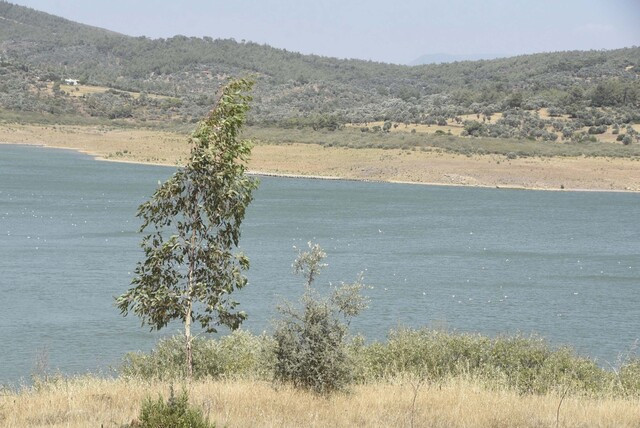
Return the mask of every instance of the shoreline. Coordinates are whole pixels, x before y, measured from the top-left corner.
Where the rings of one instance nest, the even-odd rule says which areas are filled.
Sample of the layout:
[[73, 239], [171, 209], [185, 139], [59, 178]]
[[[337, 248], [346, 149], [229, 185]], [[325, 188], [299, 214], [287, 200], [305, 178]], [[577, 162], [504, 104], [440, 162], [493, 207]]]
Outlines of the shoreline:
[[[501, 185], [474, 183], [458, 183], [431, 181], [419, 181], [354, 177], [348, 177], [336, 175], [324, 175], [267, 171], [263, 170], [248, 169], [247, 174], [256, 176], [319, 180], [364, 182], [432, 186], [470, 188], [502, 189], [509, 190], [568, 192], [621, 193], [640, 193], [640, 189], [628, 189], [614, 188], [610, 189], [594, 188], [582, 188], [568, 187], [562, 188], [533, 186], [511, 185], [507, 184]], [[52, 149], [69, 150], [89, 156], [97, 161], [168, 167], [177, 167], [178, 165], [167, 162], [160, 162], [126, 159], [117, 159], [107, 158], [103, 154], [83, 148], [55, 145], [39, 142], [22, 142], [0, 141], [0, 145], [12, 145], [31, 146]], [[354, 150], [367, 150], [365, 149], [350, 149]]]
[[[439, 182], [424, 182], [396, 180], [383, 180], [359, 178], [350, 178], [331, 176], [324, 176], [297, 174], [278, 173], [248, 170], [246, 174], [258, 176], [287, 178], [336, 181], [345, 181], [371, 183], [382, 183], [442, 187], [478, 188], [491, 189], [534, 191], [563, 192], [584, 192], [607, 193], [640, 193], [640, 190], [613, 189], [609, 190], [605, 189], [571, 188], [560, 189], [537, 187], [511, 186], [506, 185], [502, 186], [498, 186], [478, 184], [459, 184]], [[123, 161], [126, 163], [135, 163], [137, 162]]]

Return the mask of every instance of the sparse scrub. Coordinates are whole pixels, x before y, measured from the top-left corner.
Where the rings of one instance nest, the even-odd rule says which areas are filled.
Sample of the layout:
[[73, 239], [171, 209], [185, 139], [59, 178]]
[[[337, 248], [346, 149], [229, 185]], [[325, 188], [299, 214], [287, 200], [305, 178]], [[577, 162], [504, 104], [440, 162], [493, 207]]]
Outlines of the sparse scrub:
[[300, 253], [294, 264], [294, 270], [305, 278], [305, 291], [301, 301], [301, 309], [287, 302], [278, 309], [284, 317], [278, 321], [274, 335], [275, 343], [275, 356], [274, 377], [277, 381], [291, 383], [295, 386], [323, 394], [343, 389], [351, 383], [354, 366], [353, 358], [349, 353], [347, 345], [348, 326], [350, 319], [358, 315], [366, 306], [366, 299], [360, 294], [364, 286], [360, 277], [355, 283], [334, 288], [328, 296], [314, 288], [313, 284], [321, 269], [327, 265], [322, 262], [326, 255], [320, 247], [309, 242], [309, 251]]
[[[197, 379], [206, 378], [256, 378], [267, 379], [271, 377], [274, 354], [273, 350], [274, 344], [273, 339], [265, 335], [257, 336], [242, 330], [238, 330], [230, 334], [214, 340], [196, 336], [193, 340], [193, 377]], [[131, 353], [126, 355], [119, 373], [126, 378], [137, 378], [159, 380], [168, 380], [186, 378], [185, 363], [184, 336], [174, 336], [160, 341], [154, 350], [148, 353]]]
[[210, 424], [203, 414], [202, 410], [189, 406], [188, 393], [184, 389], [177, 397], [174, 393], [173, 387], [171, 387], [168, 401], [166, 403], [161, 396], [155, 401], [148, 398], [143, 403], [140, 415], [140, 419], [133, 422], [128, 426], [132, 428], [215, 428], [215, 424]]
[[627, 360], [620, 368], [617, 374], [622, 394], [627, 396], [638, 397], [640, 396], [640, 358], [636, 357]]
[[[567, 131], [567, 136], [573, 136], [573, 140], [560, 143], [552, 143], [540, 140], [514, 137], [493, 138], [489, 137], [462, 137], [453, 135], [429, 134], [414, 132], [374, 132], [364, 133], [353, 127], [346, 127], [333, 132], [335, 140], [332, 146], [354, 148], [358, 149], [372, 147], [387, 149], [402, 149], [406, 147], [441, 149], [447, 152], [465, 155], [490, 154], [506, 156], [510, 153], [516, 153], [521, 157], [572, 157], [581, 156], [631, 158], [640, 157], [640, 144], [613, 144], [589, 139], [589, 135]], [[314, 131], [308, 128], [300, 129], [282, 129], [274, 127], [249, 127], [245, 129], [246, 136], [261, 143], [270, 144], [289, 144], [293, 143], [312, 144], [322, 144], [326, 137], [323, 131]], [[557, 139], [557, 135], [544, 130], [540, 138]]]
[[[488, 338], [480, 335], [452, 333], [424, 329], [392, 331], [386, 341], [367, 344], [363, 338], [356, 338], [347, 347], [355, 382], [349, 388], [349, 394], [338, 394], [329, 399], [287, 384], [272, 388], [275, 344], [272, 338], [240, 332], [218, 339], [195, 339], [194, 379], [187, 384], [191, 404], [203, 410], [204, 416], [218, 425], [233, 427], [256, 426], [411, 426], [461, 426], [582, 427], [586, 426], [637, 427], [640, 423], [640, 359], [628, 355], [615, 369], [607, 370], [567, 349], [553, 349], [539, 338], [519, 337]], [[88, 376], [73, 378], [54, 377], [35, 386], [1, 390], [0, 399], [0, 425], [10, 427], [50, 426], [55, 427], [122, 426], [139, 419], [144, 398], [165, 395], [175, 379], [168, 375], [184, 370], [181, 357], [170, 354], [184, 352], [181, 339], [165, 341], [145, 359], [140, 358], [134, 362], [135, 372], [125, 366], [116, 380]], [[217, 369], [216, 379], [201, 371], [200, 358], [204, 358]]]
[[[312, 359], [324, 357], [324, 361], [337, 362], [335, 366], [326, 366], [327, 373], [336, 376], [335, 385], [346, 386], [350, 381], [359, 384], [395, 383], [398, 379], [423, 378], [429, 383], [438, 384], [455, 379], [469, 379], [490, 389], [515, 391], [519, 393], [540, 395], [558, 393], [568, 390], [569, 396], [610, 397], [633, 397], [640, 400], [640, 359], [633, 356], [625, 358], [613, 369], [602, 368], [595, 361], [576, 355], [569, 347], [553, 348], [539, 337], [503, 336], [492, 338], [476, 334], [466, 334], [426, 329], [404, 329], [390, 332], [387, 341], [368, 343], [359, 335], [342, 347], [334, 335], [327, 339], [314, 336], [336, 325], [329, 323], [318, 323], [318, 319], [331, 320], [330, 316], [315, 305], [310, 311], [316, 318], [307, 320], [309, 330], [304, 330], [304, 306], [298, 313], [300, 317], [291, 321], [295, 326], [276, 333], [274, 337], [263, 335], [257, 336], [242, 330], [218, 339], [194, 339], [194, 378], [248, 379], [268, 381], [275, 378], [302, 386], [322, 381], [329, 382], [328, 378], [316, 378], [319, 362]], [[120, 370], [121, 376], [127, 379], [168, 380], [184, 378], [182, 338], [177, 337], [161, 341], [155, 350], [147, 354], [140, 353], [127, 355]], [[321, 352], [315, 356], [308, 353], [312, 344]], [[302, 346], [302, 333], [309, 342]], [[327, 300], [314, 302], [328, 305]], [[349, 367], [349, 372], [345, 374], [344, 367]], [[341, 299], [350, 293], [343, 292]], [[301, 377], [294, 382], [294, 376]]]
[[[506, 388], [523, 393], [543, 394], [569, 388], [572, 393], [586, 395], [617, 394], [621, 392], [615, 385], [613, 374], [599, 367], [594, 361], [577, 356], [568, 348], [553, 349], [540, 338], [508, 337], [488, 338], [484, 336], [471, 334], [455, 334], [434, 330], [423, 329], [419, 330], [400, 330], [391, 333], [386, 343], [374, 343], [368, 346], [358, 346], [354, 354], [359, 355], [360, 380], [365, 381], [394, 378], [407, 374], [426, 374], [429, 379], [437, 381], [463, 376], [479, 380], [487, 386], [494, 388]], [[640, 394], [640, 389], [634, 393]]]

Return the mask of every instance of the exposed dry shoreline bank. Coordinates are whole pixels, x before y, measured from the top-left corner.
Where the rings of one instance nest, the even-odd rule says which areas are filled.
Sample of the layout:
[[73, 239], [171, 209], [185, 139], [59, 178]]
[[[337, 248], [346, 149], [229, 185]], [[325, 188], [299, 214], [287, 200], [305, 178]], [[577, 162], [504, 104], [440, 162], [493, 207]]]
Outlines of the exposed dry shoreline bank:
[[[334, 179], [421, 184], [545, 190], [618, 191], [640, 192], [640, 163], [639, 159], [591, 157], [519, 158], [511, 159], [498, 155], [477, 155], [469, 156], [438, 151], [417, 151], [328, 147], [312, 144], [258, 144], [254, 147], [249, 167], [254, 174], [303, 178]], [[93, 156], [100, 160], [173, 166], [181, 164], [189, 154], [184, 134], [138, 129], [117, 129], [83, 126], [0, 125], [0, 142], [76, 150]]]

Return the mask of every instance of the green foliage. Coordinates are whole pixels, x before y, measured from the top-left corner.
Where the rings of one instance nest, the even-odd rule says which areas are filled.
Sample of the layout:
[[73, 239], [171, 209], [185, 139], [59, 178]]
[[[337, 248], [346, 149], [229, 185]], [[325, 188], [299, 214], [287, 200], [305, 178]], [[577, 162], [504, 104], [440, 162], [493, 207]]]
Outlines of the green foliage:
[[[193, 146], [189, 163], [158, 188], [151, 199], [139, 207], [138, 215], [143, 221], [140, 231], [150, 230], [141, 243], [147, 259], [137, 265], [134, 287], [117, 299], [118, 306], [125, 316], [131, 309], [154, 329], [160, 329], [176, 318], [185, 323], [189, 314], [208, 331], [215, 332], [215, 326], [221, 324], [235, 329], [246, 316], [242, 313], [233, 313], [236, 304], [225, 297], [235, 289], [244, 287], [246, 280], [240, 273], [249, 267], [248, 259], [242, 254], [234, 255], [230, 250], [238, 245], [241, 224], [257, 181], [246, 176], [244, 163], [250, 154], [250, 142], [237, 138], [248, 108], [249, 97], [242, 94], [251, 88], [251, 83], [243, 80], [231, 82], [224, 90], [218, 104], [207, 119], [200, 124], [190, 140]], [[191, 313], [186, 310], [196, 301], [203, 303], [205, 307], [201, 313]]]
[[588, 129], [588, 133], [591, 134], [602, 134], [606, 132], [607, 130], [607, 125], [601, 125], [599, 126], [592, 126]]
[[[212, 340], [201, 337], [194, 338], [192, 343], [193, 355], [193, 379], [210, 378], [248, 378], [267, 379], [272, 377], [270, 368], [274, 362], [274, 341], [272, 337], [264, 335], [257, 336], [242, 330], [237, 330], [216, 340]], [[184, 336], [174, 336], [160, 341], [154, 349], [147, 353], [140, 352], [126, 354], [119, 370], [120, 375], [129, 378], [136, 378], [160, 380], [182, 379], [186, 377]]]
[[481, 136], [486, 135], [486, 128], [484, 124], [480, 122], [476, 121], [464, 121], [463, 126], [464, 124], [464, 132], [466, 132], [466, 135], [477, 136]]
[[357, 346], [353, 353], [359, 356], [359, 379], [378, 379], [393, 378], [407, 373], [422, 376], [432, 381], [437, 381], [458, 376], [468, 376], [480, 379], [491, 385], [508, 387], [523, 393], [542, 393], [569, 388], [575, 393], [590, 394], [611, 390], [613, 383], [612, 374], [599, 368], [594, 361], [576, 356], [573, 352], [565, 348], [553, 350], [542, 339], [518, 337], [500, 337], [493, 340], [483, 336], [470, 334], [454, 334], [424, 329], [420, 330], [400, 330], [391, 333], [386, 343], [375, 343], [368, 346]]
[[[390, 332], [387, 341], [368, 343], [361, 337], [354, 338], [336, 352], [325, 353], [326, 359], [319, 362], [324, 371], [338, 376], [336, 386], [345, 387], [351, 382], [367, 383], [403, 379], [422, 379], [433, 384], [459, 377], [473, 379], [490, 388], [507, 388], [526, 394], [538, 394], [567, 391], [573, 395], [600, 397], [614, 396], [640, 398], [640, 359], [633, 355], [626, 357], [609, 370], [590, 359], [581, 357], [568, 348], [554, 348], [538, 337], [508, 336], [493, 338], [475, 334], [453, 333], [426, 329], [412, 330], [405, 329]], [[322, 391], [313, 368], [295, 364], [298, 360], [319, 364], [309, 353], [301, 353], [295, 340], [300, 329], [291, 334], [285, 330], [284, 338], [293, 339], [281, 346], [275, 337], [239, 332], [215, 340], [200, 338], [194, 340], [194, 378], [245, 378], [265, 380], [278, 379], [282, 370], [292, 376], [295, 372], [305, 379], [308, 375], [310, 387], [300, 382], [299, 386]], [[128, 354], [120, 371], [121, 376], [153, 380], [170, 380], [184, 377], [184, 346], [181, 338], [175, 337], [160, 342], [154, 351], [147, 353]], [[323, 366], [329, 361], [346, 362], [349, 370]], [[279, 368], [278, 352], [290, 365]], [[321, 338], [320, 343], [332, 345], [337, 343]], [[311, 313], [324, 315], [322, 308]], [[293, 359], [290, 355], [298, 355], [300, 360]], [[317, 337], [309, 332], [310, 340]], [[293, 354], [283, 354], [292, 349]], [[349, 291], [341, 296], [350, 296]]]
[[518, 108], [522, 106], [523, 100], [523, 94], [520, 92], [515, 92], [510, 95], [506, 98], [506, 103], [509, 108]]
[[638, 86], [630, 82], [621, 81], [618, 79], [609, 79], [598, 83], [591, 91], [591, 105], [596, 107], [609, 106], [617, 106], [629, 104], [634, 104], [640, 100], [640, 93], [638, 90]]
[[327, 394], [344, 388], [352, 381], [353, 363], [347, 348], [348, 323], [351, 318], [358, 315], [366, 306], [366, 299], [360, 294], [364, 286], [360, 277], [354, 284], [345, 284], [332, 290], [329, 296], [322, 296], [313, 287], [313, 283], [321, 269], [326, 265], [322, 262], [326, 255], [318, 245], [313, 245], [309, 242], [309, 251], [300, 253], [293, 265], [295, 273], [302, 274], [306, 282], [306, 289], [301, 301], [302, 308], [297, 308], [288, 303], [278, 309], [284, 317], [277, 322], [274, 335], [275, 343], [275, 355], [274, 376], [277, 381], [289, 382], [298, 387], [311, 390], [321, 394]]
[[150, 200], [139, 207], [137, 214], [143, 221], [140, 231], [148, 231], [141, 243], [146, 259], [138, 263], [132, 283], [133, 287], [117, 299], [117, 305], [124, 316], [131, 310], [153, 329], [159, 330], [175, 319], [180, 320], [185, 326], [187, 353], [187, 366], [191, 371], [190, 328], [192, 322], [196, 322], [207, 332], [215, 332], [220, 324], [235, 330], [246, 317], [246, 313], [235, 310], [237, 303], [228, 297], [232, 292], [243, 287], [247, 281], [242, 272], [249, 268], [249, 261], [242, 253], [234, 254], [232, 250], [238, 246], [240, 235], [240, 226], [258, 182], [245, 175], [245, 164], [250, 153], [250, 141], [238, 139], [240, 129], [245, 120], [250, 98], [246, 93], [252, 86], [252, 82], [245, 80], [234, 80], [225, 87], [216, 106], [205, 120], [201, 122], [191, 138], [192, 149], [188, 163], [158, 188]]
[[630, 396], [640, 396], [640, 357], [627, 359], [627, 360], [620, 368], [618, 375], [623, 394]]
[[166, 403], [160, 396], [157, 401], [150, 399], [146, 399], [142, 406], [139, 420], [131, 424], [131, 427], [150, 428], [215, 428], [215, 424], [209, 423], [200, 409], [189, 406], [187, 393], [185, 389], [177, 396], [174, 395], [173, 387], [170, 388], [170, 397]]

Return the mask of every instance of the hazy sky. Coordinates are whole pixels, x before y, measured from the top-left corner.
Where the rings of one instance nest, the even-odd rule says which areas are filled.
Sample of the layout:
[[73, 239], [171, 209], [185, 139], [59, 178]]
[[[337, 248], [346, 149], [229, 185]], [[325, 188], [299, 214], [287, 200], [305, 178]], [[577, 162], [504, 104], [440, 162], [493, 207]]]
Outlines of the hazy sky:
[[10, 0], [10, 1], [77, 21], [130, 35], [155, 37], [169, 37], [177, 34], [226, 38], [244, 39], [294, 51], [340, 57], [368, 59], [389, 62], [406, 63], [424, 54], [442, 53], [455, 54], [494, 54], [507, 55], [560, 50], [610, 49], [640, 44], [640, 0], [395, 0], [319, 0], [313, 1], [291, 0]]

